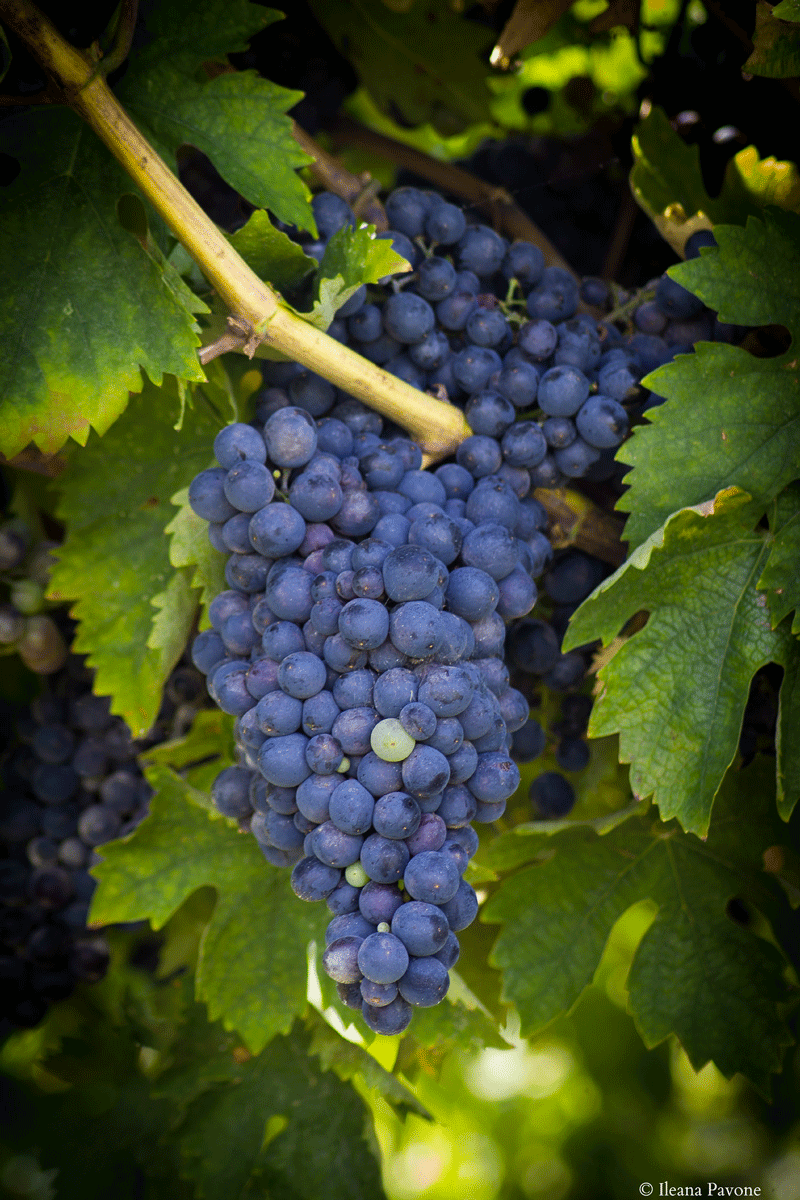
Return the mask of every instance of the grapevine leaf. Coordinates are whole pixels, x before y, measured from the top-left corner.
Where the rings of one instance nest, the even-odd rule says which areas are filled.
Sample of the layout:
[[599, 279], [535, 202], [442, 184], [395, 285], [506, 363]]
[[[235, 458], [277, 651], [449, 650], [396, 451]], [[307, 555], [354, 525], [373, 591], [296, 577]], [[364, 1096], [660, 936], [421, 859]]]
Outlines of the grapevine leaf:
[[713, 800], [736, 753], [749, 684], [756, 671], [768, 662], [783, 662], [792, 639], [787, 629], [771, 630], [766, 611], [766, 599], [756, 588], [770, 550], [766, 535], [752, 528], [757, 514], [747, 496], [732, 491], [718, 496], [714, 504], [678, 512], [585, 601], [572, 619], [564, 649], [600, 638], [607, 644], [616, 637], [626, 619], [644, 608], [651, 614], [645, 628], [631, 636], [598, 674], [604, 688], [594, 706], [589, 730], [593, 736], [620, 732], [620, 760], [631, 763], [631, 786], [638, 797], [653, 796], [664, 820], [676, 815], [685, 829], [703, 835], [708, 828]]
[[362, 1077], [365, 1083], [391, 1105], [398, 1114], [404, 1116], [411, 1111], [423, 1117], [430, 1116], [420, 1102], [395, 1075], [385, 1069], [359, 1045], [344, 1038], [335, 1030], [314, 1010], [310, 1010], [306, 1022], [311, 1034], [310, 1053], [318, 1056], [323, 1069], [333, 1071], [344, 1081], [349, 1081], [356, 1077]]
[[200, 5], [182, 0], [175, 4], [157, 6], [147, 21], [152, 40], [131, 58], [130, 67], [119, 87], [120, 99], [173, 167], [178, 147], [189, 143], [208, 156], [227, 183], [258, 207], [268, 208], [284, 221], [315, 231], [308, 190], [296, 170], [312, 161], [295, 141], [287, 111], [303, 96], [258, 77], [255, 72], [224, 72], [203, 80], [200, 65], [234, 50], [245, 50], [248, 37], [280, 17], [278, 13], [238, 0], [205, 0]]
[[147, 765], [159, 764], [171, 768], [176, 772], [183, 771], [212, 756], [219, 758], [219, 770], [234, 763], [233, 735], [232, 731], [233, 719], [216, 708], [202, 709], [196, 715], [189, 731], [182, 738], [163, 742], [148, 748], [141, 756], [141, 761]]
[[504, 972], [504, 996], [518, 1006], [524, 1028], [533, 1033], [570, 1008], [592, 979], [615, 921], [634, 904], [649, 898], [659, 907], [635, 954], [629, 977], [629, 1006], [649, 1047], [676, 1032], [696, 1071], [711, 1058], [727, 1077], [741, 1071], [764, 1093], [790, 1039], [780, 1006], [787, 997], [785, 961], [772, 944], [733, 921], [726, 908], [734, 896], [757, 908], [780, 930], [791, 920], [791, 910], [778, 883], [762, 869], [761, 852], [778, 837], [769, 786], [759, 768], [728, 783], [706, 841], [648, 818], [635, 818], [601, 838], [584, 829], [561, 833], [547, 841], [548, 858], [506, 879], [484, 909], [484, 920], [503, 924], [492, 958]]
[[[250, 1178], [257, 1175], [265, 1193], [300, 1200], [317, 1200], [321, 1178], [325, 1179], [325, 1195], [333, 1200], [374, 1200], [383, 1196], [378, 1165], [365, 1140], [366, 1105], [352, 1086], [330, 1071], [323, 1071], [309, 1053], [309, 1035], [297, 1026], [288, 1037], [277, 1038], [257, 1056], [240, 1064], [229, 1085], [208, 1090], [193, 1103], [178, 1136], [187, 1171], [198, 1183], [199, 1195], [210, 1200], [238, 1200]], [[194, 1059], [189, 1070], [197, 1070]], [[227, 1134], [220, 1139], [220, 1128]]]
[[800, 443], [800, 406], [797, 368], [773, 359], [757, 358], [741, 348], [698, 342], [695, 355], [682, 356], [646, 377], [646, 384], [669, 402], [647, 414], [652, 425], [639, 427], [617, 456], [633, 467], [629, 488], [620, 504], [631, 511], [624, 533], [632, 545], [638, 545], [678, 509], [710, 500], [720, 490], [732, 484], [751, 494], [763, 509], [796, 475]]
[[763, 0], [759, 0], [756, 10], [753, 38], [754, 50], [744, 64], [743, 70], [753, 75], [782, 79], [800, 76], [800, 31], [793, 24], [778, 18], [770, 5]]
[[[800, 606], [800, 576], [797, 571], [800, 560], [800, 484], [794, 484], [777, 497], [771, 513], [771, 531], [774, 538], [769, 558], [758, 584], [759, 589], [766, 591], [774, 629], [791, 612]], [[794, 633], [800, 633], [800, 613], [796, 613], [792, 629]]]
[[415, 1011], [413, 1021], [408, 1031], [402, 1053], [404, 1065], [413, 1060], [429, 1064], [435, 1059], [443, 1060], [448, 1053], [455, 1049], [466, 1053], [477, 1052], [487, 1046], [506, 1050], [507, 1044], [500, 1036], [494, 1022], [478, 1007], [468, 1007], [465, 1003], [448, 999], [438, 1005]]
[[191, 892], [208, 885], [217, 888], [218, 898], [212, 919], [203, 937], [196, 981], [197, 997], [207, 1004], [211, 1020], [222, 1019], [227, 1029], [236, 1029], [252, 1052], [257, 1054], [275, 1034], [288, 1032], [294, 1016], [305, 1008], [307, 967], [303, 950], [310, 938], [320, 935], [326, 916], [299, 902], [291, 890], [287, 873], [265, 863], [254, 838], [243, 836], [223, 818], [215, 819], [193, 800], [194, 790], [167, 768], [159, 765], [146, 772], [154, 791], [149, 815], [130, 838], [103, 847], [103, 860], [95, 872], [100, 882], [92, 906], [91, 920], [99, 924], [148, 919], [158, 930]]
[[11, 458], [32, 440], [45, 454], [57, 451], [70, 437], [85, 445], [91, 429], [104, 434], [128, 404], [129, 393], [143, 389], [142, 368], [156, 385], [167, 372], [189, 380], [203, 380], [195, 349], [199, 344], [192, 306], [160, 265], [120, 223], [115, 200], [130, 184], [111, 156], [78, 116], [66, 109], [40, 107], [4, 124], [13, 130], [3, 148], [21, 163], [19, 176], [0, 196], [0, 256], [5, 284], [5, 300], [0, 313], [0, 333], [7, 349], [0, 372], [0, 450]]
[[487, 72], [480, 56], [492, 47], [493, 33], [458, 14], [443, 0], [429, 0], [425, 4], [404, 5], [404, 11], [393, 11], [380, 0], [313, 0], [311, 7], [342, 53], [349, 59], [373, 99], [382, 110], [406, 125], [415, 126], [428, 122], [445, 135], [460, 132], [468, 125], [489, 119], [490, 94], [487, 85]]
[[339, 308], [365, 283], [376, 283], [384, 277], [409, 271], [409, 263], [393, 250], [391, 240], [374, 238], [374, 227], [366, 226], [356, 230], [345, 228], [336, 232], [329, 241], [312, 283], [313, 305], [311, 311], [299, 313], [306, 321], [323, 330], [327, 329]]
[[49, 598], [75, 601], [72, 610], [79, 622], [74, 649], [87, 655], [96, 672], [95, 690], [111, 696], [113, 710], [124, 717], [136, 736], [147, 732], [157, 714], [162, 687], [185, 645], [197, 603], [188, 576], [171, 568], [164, 527], [172, 513], [169, 497], [208, 463], [208, 448], [217, 427], [200, 407], [187, 413], [181, 434], [172, 428], [177, 404], [174, 388], [148, 386], [141, 395], [132, 397], [127, 411], [103, 440], [93, 437], [85, 451], [73, 457], [59, 481], [62, 494], [57, 512], [69, 530], [50, 579]]
[[200, 629], [209, 628], [208, 607], [212, 599], [227, 587], [224, 571], [226, 558], [212, 547], [208, 538], [208, 523], [197, 516], [188, 504], [188, 488], [184, 488], [171, 497], [171, 503], [178, 506], [179, 510], [165, 528], [165, 533], [171, 536], [169, 547], [169, 560], [174, 568], [194, 568], [191, 574], [191, 587], [200, 589], [202, 614]]
[[670, 268], [670, 275], [717, 311], [722, 321], [734, 321], [745, 325], [784, 324], [796, 340], [800, 332], [800, 215], [771, 209], [760, 218], [750, 217], [745, 226], [721, 226], [714, 230], [719, 249], [707, 250], [697, 258]]
[[[740, 347], [699, 342], [694, 355], [681, 356], [647, 376], [645, 382], [669, 402], [647, 414], [652, 423], [637, 430], [618, 455], [634, 468], [623, 503], [631, 512], [625, 535], [636, 546], [677, 509], [709, 500], [721, 489], [734, 484], [746, 491], [764, 508], [796, 476], [800, 447], [800, 378], [796, 352], [776, 358], [757, 358]], [[719, 250], [705, 251], [698, 259], [673, 267], [669, 273], [719, 311], [722, 320], [753, 324], [784, 323], [796, 339], [800, 327], [800, 217], [771, 211], [763, 220], [749, 219], [746, 227], [717, 227]]]
[[[43, 1166], [56, 1168], [59, 1194], [97, 1200], [110, 1196], [133, 1196], [146, 1178], [154, 1196], [167, 1187], [176, 1200], [191, 1200], [191, 1193], [179, 1179], [180, 1164], [177, 1147], [163, 1136], [171, 1115], [166, 1103], [152, 1097], [148, 1081], [139, 1068], [141, 1025], [133, 1037], [130, 1024], [121, 1037], [120, 1022], [102, 1010], [96, 999], [82, 1003], [74, 998], [66, 1005], [50, 1011], [47, 1054], [43, 1055], [44, 1077], [57, 1082], [52, 1094], [30, 1090], [23, 1109], [27, 1121], [21, 1130], [19, 1120], [8, 1125], [10, 1136], [25, 1135], [24, 1151], [37, 1146], [37, 1155]], [[53, 1032], [62, 1046], [52, 1046]]]
[[267, 281], [280, 293], [287, 292], [298, 286], [304, 277], [317, 269], [318, 262], [305, 254], [300, 246], [272, 224], [265, 210], [258, 209], [252, 213], [246, 224], [229, 237], [230, 242], [252, 270], [262, 279]]
[[646, 117], [638, 123], [632, 139], [634, 162], [630, 177], [631, 187], [636, 201], [679, 255], [683, 256], [686, 239], [699, 228], [725, 223], [744, 225], [748, 216], [761, 214], [766, 204], [800, 212], [800, 175], [794, 163], [778, 161], [771, 157], [761, 159], [754, 145], [739, 151], [728, 163], [720, 192], [714, 199], [708, 195], [702, 173], [698, 146], [686, 142], [674, 128], [661, 108], [654, 106]]
[[773, 16], [783, 21], [800, 22], [800, 0], [781, 0], [781, 3], [772, 9]]

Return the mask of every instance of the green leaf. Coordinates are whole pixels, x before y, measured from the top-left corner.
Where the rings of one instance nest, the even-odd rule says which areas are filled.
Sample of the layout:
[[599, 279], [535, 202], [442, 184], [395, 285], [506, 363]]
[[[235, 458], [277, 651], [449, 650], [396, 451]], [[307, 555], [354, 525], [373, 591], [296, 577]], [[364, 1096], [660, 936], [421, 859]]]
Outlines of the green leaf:
[[779, 4], [772, 9], [772, 16], [784, 21], [800, 22], [800, 0], [782, 0]]
[[241, 835], [228, 821], [214, 817], [196, 803], [193, 788], [160, 764], [145, 773], [155, 790], [149, 815], [130, 838], [103, 847], [103, 861], [94, 871], [100, 882], [92, 906], [91, 920], [100, 924], [148, 919], [158, 930], [191, 894], [204, 885], [217, 889], [217, 905], [203, 938], [196, 980], [197, 997], [207, 1003], [211, 1020], [221, 1019], [228, 1029], [236, 1029], [252, 1052], [258, 1053], [275, 1034], [288, 1032], [294, 1017], [305, 1009], [307, 970], [305, 946], [312, 937], [320, 938], [327, 911], [299, 902], [290, 888], [288, 873], [266, 864], [253, 837]]
[[14, 133], [4, 143], [4, 151], [20, 160], [20, 176], [0, 194], [0, 259], [4, 281], [4, 299], [0, 312], [0, 337], [7, 348], [0, 371], [0, 450], [11, 458], [32, 440], [44, 453], [55, 453], [70, 437], [85, 445], [91, 429], [104, 434], [128, 404], [129, 393], [142, 391], [142, 368], [156, 385], [166, 372], [190, 380], [204, 379], [197, 357], [199, 337], [186, 293], [175, 288], [175, 280], [119, 222], [115, 200], [130, 184], [107, 150], [77, 115], [65, 109], [40, 107], [3, 124]]
[[[42, 1041], [32, 1082], [47, 1087], [47, 1092], [28, 1086], [16, 1120], [8, 1125], [9, 1140], [22, 1137], [22, 1151], [36, 1147], [36, 1156], [44, 1166], [56, 1168], [58, 1194], [100, 1200], [111, 1195], [128, 1200], [141, 1192], [142, 1182], [147, 1180], [148, 1194], [174, 1196], [176, 1200], [192, 1200], [192, 1194], [181, 1181], [178, 1147], [164, 1136], [171, 1116], [168, 1104], [152, 1096], [148, 1081], [140, 1068], [141, 1043], [153, 1045], [146, 1022], [142, 1022], [142, 1000], [150, 1001], [137, 993], [132, 971], [123, 977], [76, 993], [70, 1000], [51, 1009], [44, 1025], [34, 1032]], [[114, 988], [125, 1003], [119, 1013], [104, 1007], [102, 994]]]
[[792, 912], [778, 883], [762, 869], [761, 853], [779, 837], [767, 776], [759, 767], [740, 773], [727, 787], [706, 841], [646, 818], [636, 818], [601, 838], [583, 829], [561, 833], [548, 840], [549, 858], [506, 879], [483, 911], [484, 920], [503, 923], [492, 958], [503, 969], [505, 998], [517, 1005], [524, 1028], [533, 1034], [574, 1004], [593, 976], [615, 922], [635, 903], [649, 898], [659, 909], [641, 940], [629, 974], [629, 1007], [648, 1047], [675, 1032], [697, 1071], [711, 1058], [727, 1078], [740, 1071], [767, 1094], [770, 1074], [779, 1068], [784, 1047], [791, 1041], [780, 1007], [787, 996], [785, 961], [774, 946], [727, 916], [728, 900], [737, 896], [758, 909], [777, 929], [789, 931]]
[[317, 260], [306, 255], [300, 246], [272, 224], [267, 213], [260, 208], [253, 212], [245, 225], [229, 237], [229, 241], [245, 261], [260, 278], [267, 281], [280, 293], [289, 292], [298, 286], [303, 278], [318, 267]]
[[[239, 1200], [248, 1181], [256, 1175], [261, 1185], [261, 1193], [293, 1200], [317, 1200], [322, 1190], [329, 1200], [380, 1200], [383, 1196], [378, 1165], [365, 1140], [366, 1107], [354, 1088], [332, 1072], [322, 1070], [310, 1056], [310, 1037], [297, 1026], [287, 1038], [277, 1038], [257, 1056], [239, 1065], [229, 1059], [225, 1064], [231, 1071], [230, 1085], [206, 1090], [192, 1105], [178, 1135], [186, 1170], [198, 1185], [198, 1194], [208, 1200]], [[159, 1090], [171, 1083], [170, 1073], [159, 1082]], [[199, 1064], [203, 1076], [208, 1076], [208, 1063]], [[188, 1070], [199, 1070], [195, 1060]]]
[[[773, 537], [769, 558], [758, 584], [759, 589], [767, 592], [767, 602], [770, 608], [772, 625], [775, 629], [787, 615], [800, 606], [800, 575], [797, 570], [800, 559], [800, 482], [783, 490], [774, 503], [770, 515], [770, 526]], [[800, 613], [796, 613], [792, 629], [793, 633], [800, 633]]]
[[112, 710], [124, 717], [137, 737], [147, 732], [157, 714], [162, 687], [185, 646], [197, 604], [188, 573], [174, 571], [170, 564], [164, 527], [172, 513], [169, 497], [207, 464], [209, 451], [217, 426], [200, 406], [187, 414], [181, 434], [172, 428], [177, 404], [174, 387], [158, 389], [149, 385], [141, 395], [133, 397], [126, 412], [103, 441], [94, 437], [84, 452], [74, 455], [59, 482], [62, 491], [57, 513], [69, 531], [52, 574], [48, 595], [53, 599], [75, 601], [71, 610], [79, 622], [74, 646], [96, 670], [95, 690], [112, 698]]
[[177, 148], [188, 143], [208, 156], [227, 183], [259, 208], [268, 208], [282, 220], [315, 232], [308, 191], [296, 170], [312, 161], [294, 140], [288, 110], [303, 96], [258, 77], [255, 72], [225, 72], [204, 80], [200, 64], [246, 48], [248, 37], [280, 17], [278, 13], [240, 0], [206, 0], [199, 4], [186, 0], [170, 4], [157, 6], [147, 20], [151, 41], [131, 56], [129, 68], [119, 87], [120, 100], [174, 168]]
[[213, 757], [219, 760], [218, 771], [234, 763], [233, 718], [214, 707], [198, 711], [188, 732], [181, 738], [157, 744], [146, 749], [139, 759], [146, 765], [158, 764], [170, 768], [177, 772], [185, 771], [203, 760]]
[[443, 1002], [435, 1006], [416, 1010], [411, 1025], [407, 1031], [403, 1053], [404, 1065], [412, 1060], [429, 1064], [433, 1059], [443, 1060], [446, 1055], [455, 1050], [461, 1053], [475, 1053], [487, 1047], [506, 1049], [508, 1044], [501, 1038], [493, 1021], [479, 1008], [448, 997]]
[[[764, 0], [760, 0], [756, 7], [755, 28], [753, 35], [754, 50], [744, 64], [743, 70], [749, 74], [779, 79], [792, 78], [800, 75], [800, 31], [784, 19], [779, 19], [774, 9]], [[800, 20], [797, 15], [789, 20]]]
[[317, 1055], [324, 1070], [333, 1070], [344, 1082], [360, 1077], [368, 1087], [383, 1098], [400, 1115], [405, 1116], [409, 1111], [424, 1117], [430, 1115], [409, 1089], [393, 1074], [382, 1067], [365, 1049], [343, 1037], [312, 1008], [307, 1016], [306, 1023], [311, 1035], [310, 1054]]
[[409, 263], [393, 250], [391, 240], [374, 238], [374, 227], [368, 226], [354, 230], [347, 227], [338, 231], [331, 237], [312, 283], [313, 305], [311, 311], [298, 313], [307, 321], [323, 331], [327, 329], [339, 308], [364, 284], [375, 283], [387, 276], [408, 272], [410, 268]]
[[[645, 383], [669, 402], [647, 414], [651, 425], [639, 427], [617, 456], [635, 468], [625, 481], [631, 484], [621, 504], [631, 511], [625, 535], [636, 546], [677, 509], [709, 500], [722, 489], [734, 485], [748, 492], [763, 508], [796, 476], [800, 448], [800, 378], [796, 352], [773, 358], [757, 358], [739, 347], [698, 342], [695, 355], [682, 356], [646, 377]], [[746, 228], [718, 226], [719, 249], [704, 252], [698, 259], [671, 268], [670, 274], [720, 312], [721, 320], [751, 324], [784, 323], [796, 339], [800, 330], [800, 217], [771, 210], [762, 221], [749, 218]]]
[[439, 131], [448, 135], [462, 131], [467, 125], [488, 120], [490, 95], [487, 85], [487, 69], [480, 57], [490, 49], [494, 39], [492, 32], [456, 13], [445, 0], [435, 0], [404, 6], [408, 11], [392, 11], [380, 0], [312, 0], [312, 9], [341, 52], [349, 59], [374, 101], [384, 111], [409, 127], [429, 122]]
[[721, 319], [747, 325], [784, 324], [796, 340], [800, 332], [800, 215], [770, 208], [761, 218], [749, 217], [745, 228], [737, 226], [720, 226], [714, 230], [719, 249], [707, 250], [697, 258], [670, 268], [670, 275], [701, 298], [708, 306], [718, 310]]
[[193, 568], [190, 577], [191, 588], [200, 589], [201, 616], [200, 629], [209, 628], [208, 605], [227, 585], [225, 578], [225, 557], [212, 547], [208, 538], [208, 523], [197, 516], [188, 504], [188, 487], [182, 489], [171, 497], [171, 504], [179, 506], [179, 511], [165, 527], [165, 533], [170, 535], [169, 550], [169, 560], [174, 568]]
[[744, 224], [748, 216], [761, 214], [767, 204], [789, 210], [800, 211], [800, 175], [794, 163], [778, 161], [771, 157], [761, 159], [754, 145], [743, 149], [729, 160], [720, 192], [714, 199], [708, 195], [702, 173], [698, 146], [684, 141], [661, 108], [654, 106], [646, 117], [638, 123], [632, 141], [634, 160], [630, 181], [635, 199], [677, 253], [683, 257], [685, 241], [696, 229], [722, 223]]
[[741, 493], [722, 493], [713, 505], [679, 511], [586, 600], [573, 617], [564, 644], [565, 650], [601, 637], [605, 645], [614, 639], [627, 619], [644, 608], [651, 614], [645, 628], [628, 639], [599, 673], [604, 688], [595, 703], [589, 727], [592, 736], [620, 732], [620, 760], [631, 763], [631, 785], [637, 797], [653, 796], [664, 820], [676, 815], [685, 829], [703, 835], [708, 828], [712, 805], [725, 773], [735, 758], [749, 684], [756, 671], [768, 662], [784, 662], [791, 638], [788, 630], [771, 630], [757, 585], [770, 550], [765, 533], [751, 529], [759, 513]]

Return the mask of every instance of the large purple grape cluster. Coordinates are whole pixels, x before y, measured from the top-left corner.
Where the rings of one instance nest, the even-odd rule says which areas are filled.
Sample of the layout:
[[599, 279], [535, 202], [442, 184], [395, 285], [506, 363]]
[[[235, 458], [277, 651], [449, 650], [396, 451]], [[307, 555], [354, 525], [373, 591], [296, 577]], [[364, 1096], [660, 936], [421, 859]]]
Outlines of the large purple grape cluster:
[[218, 465], [199, 474], [188, 495], [194, 511], [209, 523], [210, 542], [226, 555], [228, 588], [210, 604], [211, 628], [197, 635], [192, 655], [219, 707], [234, 716], [240, 763], [221, 772], [211, 792], [217, 809], [251, 830], [269, 863], [292, 868], [292, 887], [304, 901], [326, 900], [332, 915], [322, 962], [346, 1005], [359, 1007], [375, 1032], [398, 1033], [408, 1025], [413, 1007], [442, 1000], [459, 951], [456, 934], [476, 916], [478, 898], [462, 876], [478, 842], [470, 823], [497, 820], [520, 780], [509, 750], [511, 736], [530, 716], [526, 699], [510, 685], [504, 657], [506, 621], [528, 614], [538, 594], [534, 580], [550, 560], [546, 512], [532, 496], [529, 471], [509, 465], [499, 442], [483, 434], [466, 439], [453, 462], [422, 471], [420, 449], [364, 406], [314, 378], [314, 413], [293, 402], [312, 390], [307, 374], [296, 375], [286, 391], [272, 386], [262, 395], [254, 423], [228, 425], [214, 441]]

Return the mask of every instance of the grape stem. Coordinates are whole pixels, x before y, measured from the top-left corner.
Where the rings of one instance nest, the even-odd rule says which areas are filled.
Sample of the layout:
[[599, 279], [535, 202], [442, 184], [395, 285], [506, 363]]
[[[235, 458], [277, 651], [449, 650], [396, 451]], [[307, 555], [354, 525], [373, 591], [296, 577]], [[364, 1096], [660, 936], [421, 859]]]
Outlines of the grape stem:
[[452, 454], [470, 431], [460, 409], [425, 394], [364, 359], [314, 327], [282, 305], [277, 294], [252, 271], [143, 136], [108, 87], [92, 58], [71, 46], [30, 0], [0, 0], [0, 15], [25, 42], [47, 72], [66, 102], [85, 120], [114, 155], [199, 266], [230, 311], [246, 353], [252, 353], [260, 342], [270, 345], [290, 359], [299, 362], [404, 427], [431, 462]]

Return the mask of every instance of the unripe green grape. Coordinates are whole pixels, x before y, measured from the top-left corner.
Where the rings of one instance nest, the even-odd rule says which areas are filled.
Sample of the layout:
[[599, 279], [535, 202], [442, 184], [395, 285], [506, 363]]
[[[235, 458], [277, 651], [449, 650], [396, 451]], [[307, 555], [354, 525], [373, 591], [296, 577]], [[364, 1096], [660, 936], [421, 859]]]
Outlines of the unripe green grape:
[[379, 722], [372, 731], [370, 737], [371, 748], [378, 757], [387, 762], [397, 762], [405, 760], [410, 755], [416, 744], [414, 740], [405, 730], [398, 719], [389, 717]]
[[345, 879], [352, 887], [362, 887], [368, 882], [369, 878], [360, 862], [356, 862], [347, 867], [345, 871]]
[[60, 632], [52, 619], [46, 615], [36, 615], [28, 618], [24, 633], [16, 648], [26, 666], [38, 674], [53, 674], [63, 666], [68, 656], [68, 649]]
[[40, 611], [44, 602], [44, 590], [42, 586], [31, 578], [14, 581], [11, 587], [10, 601], [22, 614], [31, 615]]

